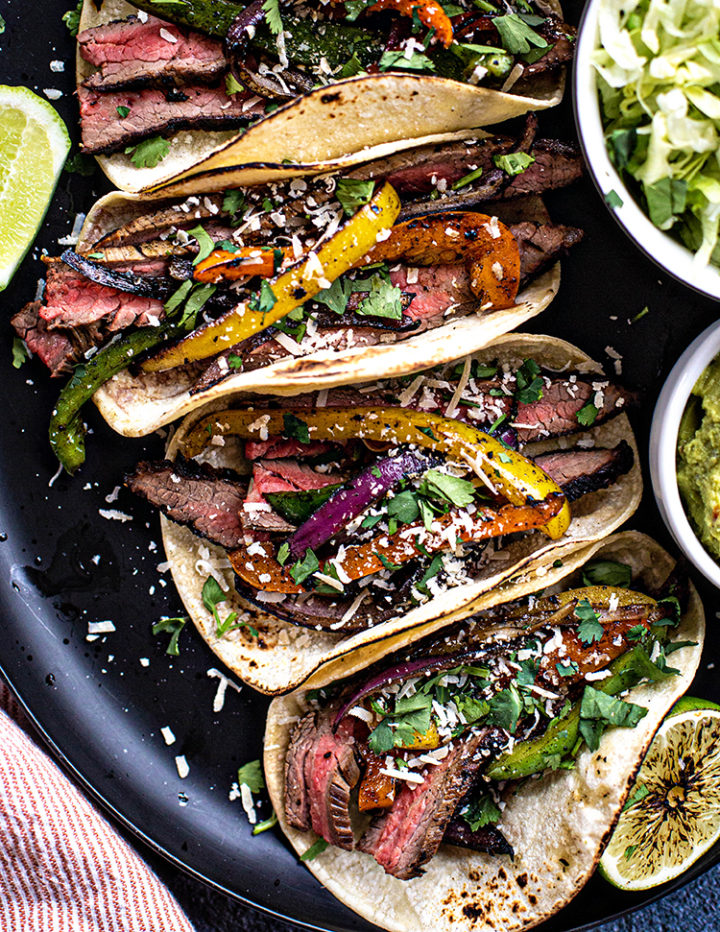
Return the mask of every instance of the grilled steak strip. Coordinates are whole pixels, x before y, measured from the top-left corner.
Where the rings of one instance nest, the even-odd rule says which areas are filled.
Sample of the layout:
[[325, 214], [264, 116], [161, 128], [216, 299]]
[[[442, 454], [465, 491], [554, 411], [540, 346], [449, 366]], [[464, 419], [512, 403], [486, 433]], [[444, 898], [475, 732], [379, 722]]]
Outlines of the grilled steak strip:
[[634, 464], [634, 455], [631, 447], [625, 440], [621, 440], [613, 449], [599, 449], [567, 450], [544, 454], [535, 458], [535, 463], [551, 476], [560, 485], [568, 500], [572, 503], [586, 494], [609, 487], [621, 476], [629, 472]]
[[131, 491], [145, 499], [174, 521], [191, 527], [193, 532], [231, 550], [242, 538], [243, 529], [240, 518], [246, 494], [246, 486], [238, 475], [228, 470], [219, 470], [179, 458], [176, 462], [164, 461], [154, 463], [140, 462], [134, 473], [125, 477], [125, 484]]
[[52, 377], [57, 377], [70, 373], [74, 365], [82, 360], [85, 352], [95, 345], [99, 337], [99, 328], [93, 324], [87, 327], [78, 326], [68, 330], [48, 330], [48, 324], [39, 316], [43, 305], [39, 300], [27, 304], [11, 318], [11, 324], [20, 339], [24, 341], [30, 352], [38, 357], [48, 368]]
[[[224, 85], [213, 88], [190, 86], [170, 92], [152, 89], [105, 94], [80, 86], [78, 90], [83, 150], [89, 155], [108, 154], [131, 146], [151, 136], [168, 134], [181, 129], [231, 129], [246, 124], [250, 119], [264, 114], [264, 104], [253, 103], [257, 99], [246, 93], [227, 96]], [[127, 107], [130, 113], [123, 119], [119, 118], [117, 106]]]
[[494, 826], [488, 826], [472, 831], [469, 825], [462, 818], [454, 817], [448, 825], [442, 842], [496, 855], [509, 855], [513, 857], [514, 853], [513, 849], [501, 831]]
[[482, 748], [494, 730], [486, 728], [456, 740], [447, 756], [436, 766], [428, 767], [423, 784], [411, 788], [407, 783], [403, 785], [389, 811], [375, 819], [358, 844], [359, 850], [372, 855], [388, 874], [405, 880], [421, 875], [421, 867], [434, 856], [458, 804], [470, 787], [483, 763]]
[[227, 70], [228, 64], [220, 41], [150, 16], [143, 22], [135, 15], [128, 18], [85, 30], [78, 35], [78, 49], [83, 59], [99, 69], [84, 82], [86, 87], [104, 92], [130, 88], [179, 86], [189, 84], [215, 83]]
[[288, 751], [285, 768], [285, 811], [290, 824], [303, 830], [311, 829], [331, 844], [349, 850], [353, 848], [354, 841], [349, 811], [350, 793], [359, 780], [360, 773], [355, 754], [355, 740], [367, 728], [355, 718], [347, 717], [333, 733], [332, 724], [337, 710], [334, 705], [321, 711], [308, 713], [295, 728]]

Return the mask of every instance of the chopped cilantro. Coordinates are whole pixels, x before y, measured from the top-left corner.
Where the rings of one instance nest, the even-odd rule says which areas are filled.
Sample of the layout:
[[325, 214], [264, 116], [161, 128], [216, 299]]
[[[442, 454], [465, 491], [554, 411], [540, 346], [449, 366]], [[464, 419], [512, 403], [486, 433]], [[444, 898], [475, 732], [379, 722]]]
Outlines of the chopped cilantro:
[[585, 565], [582, 574], [583, 585], [590, 586], [601, 585], [625, 588], [630, 586], [632, 578], [632, 569], [626, 564], [610, 560], [594, 560]]
[[647, 796], [648, 796], [650, 791], [644, 783], [638, 783], [628, 798], [622, 810], [625, 811], [641, 801]]
[[121, 120], [127, 118], [130, 113], [130, 108], [126, 106], [117, 106], [116, 110]]
[[68, 156], [64, 166], [64, 170], [69, 173], [78, 174], [86, 177], [94, 174], [97, 164], [95, 159], [80, 152], [76, 152]]
[[545, 50], [549, 48], [548, 42], [530, 27], [518, 13], [510, 13], [505, 15], [493, 17], [492, 21], [498, 31], [503, 47], [512, 54], [518, 54], [522, 55], [530, 53], [533, 46], [537, 49]]
[[628, 702], [600, 691], [586, 684], [581, 701], [579, 731], [591, 751], [597, 750], [602, 733], [606, 725], [611, 725], [621, 727], [634, 727], [647, 713], [647, 709], [632, 702]]
[[382, 478], [382, 474], [378, 466], [376, 465], [375, 465], [371, 467], [371, 473], [374, 477], [379, 479]]
[[277, 559], [280, 565], [284, 565], [288, 558], [290, 549], [288, 542], [283, 542], [278, 550], [277, 555]]
[[580, 408], [576, 415], [578, 423], [582, 426], [588, 427], [593, 425], [597, 417], [599, 410], [594, 403], [588, 402], [581, 408]]
[[612, 208], [620, 208], [623, 204], [623, 200], [617, 193], [614, 189], [609, 190], [604, 198], [607, 205]]
[[360, 180], [345, 178], [341, 178], [337, 183], [335, 195], [347, 216], [353, 215], [358, 209], [369, 202], [372, 196], [375, 184], [373, 180], [364, 181]]
[[599, 642], [602, 638], [604, 634], [604, 629], [590, 603], [587, 599], [582, 599], [576, 605], [574, 611], [575, 616], [581, 621], [578, 627], [578, 635], [583, 644], [588, 646], [595, 642]]
[[79, 0], [76, 7], [69, 10], [62, 16], [62, 20], [65, 24], [72, 37], [77, 37], [83, 5], [83, 0]]
[[300, 856], [300, 860], [306, 862], [314, 859], [328, 847], [328, 842], [323, 838], [318, 838], [316, 842], [307, 849], [304, 854]]
[[170, 633], [171, 636], [166, 651], [167, 655], [175, 656], [179, 656], [179, 637], [188, 619], [186, 615], [178, 617], [164, 617], [152, 626], [152, 634], [156, 636], [161, 633]]
[[199, 247], [198, 253], [193, 261], [193, 266], [197, 265], [209, 257], [214, 250], [215, 244], [213, 240], [202, 226], [199, 225], [188, 230], [189, 235], [195, 238]]
[[520, 669], [517, 674], [516, 679], [519, 686], [530, 686], [534, 685], [537, 674], [539, 670], [539, 661], [529, 658], [520, 663]]
[[535, 162], [535, 158], [524, 152], [511, 153], [493, 156], [493, 160], [496, 167], [504, 171], [511, 176], [515, 176], [524, 172], [531, 164]]
[[241, 190], [237, 189], [226, 190], [223, 198], [222, 207], [223, 211], [231, 216], [233, 223], [237, 223], [238, 216], [244, 210], [245, 204], [245, 197]]
[[259, 296], [254, 297], [253, 302], [257, 310], [264, 314], [268, 313], [278, 301], [271, 287], [266, 279], [262, 279]]
[[19, 337], [15, 336], [13, 339], [12, 348], [12, 364], [15, 369], [19, 369], [29, 357], [29, 352], [24, 342]]
[[455, 506], [462, 507], [469, 505], [474, 499], [475, 490], [473, 484], [468, 480], [448, 475], [432, 468], [425, 473], [421, 486], [421, 492], [430, 496], [445, 499]]
[[487, 723], [505, 729], [512, 734], [517, 727], [518, 721], [523, 708], [523, 703], [515, 685], [511, 684], [508, 688], [502, 690], [492, 697], [489, 704], [490, 708]]
[[250, 789], [252, 793], [257, 793], [261, 791], [266, 787], [261, 765], [259, 760], [253, 760], [240, 767], [237, 773], [237, 780], [238, 786], [245, 784]]
[[418, 497], [415, 491], [408, 489], [397, 494], [388, 502], [387, 507], [388, 514], [395, 517], [402, 523], [410, 523], [414, 521], [419, 517], [420, 513], [418, 502]]
[[518, 403], [523, 404], [528, 404], [542, 399], [544, 383], [540, 373], [540, 366], [532, 359], [526, 359], [516, 373], [516, 385], [515, 398]]
[[463, 716], [468, 724], [478, 721], [486, 717], [490, 710], [490, 704], [486, 701], [473, 696], [459, 695], [454, 698], [456, 707]]
[[228, 72], [225, 81], [225, 90], [227, 97], [244, 91], [243, 85], [239, 83], [232, 73]]
[[342, 67], [339, 74], [340, 78], [347, 79], [365, 73], [364, 68], [355, 51], [351, 57]]
[[579, 673], [579, 667], [577, 663], [571, 660], [568, 664], [566, 664], [559, 662], [555, 663], [556, 669], [560, 676], [566, 677], [575, 675]]
[[279, 4], [279, 0], [263, 0], [262, 8], [265, 15], [265, 19], [271, 32], [276, 36], [280, 34], [283, 30], [283, 24], [280, 12]]
[[384, 555], [378, 552], [374, 554], [378, 557], [384, 568], [392, 572], [399, 570], [401, 568], [400, 564], [396, 564], [391, 561]]
[[423, 593], [428, 594], [427, 583], [439, 573], [443, 566], [443, 561], [441, 555], [437, 554], [433, 558], [429, 566], [427, 567], [422, 576], [415, 586], [416, 589]]
[[395, 745], [395, 740], [393, 732], [386, 720], [382, 720], [375, 728], [369, 737], [368, 744], [370, 750], [377, 754], [383, 754], [393, 749]]
[[238, 621], [239, 616], [236, 611], [231, 611], [223, 621], [220, 617], [217, 606], [228, 598], [213, 575], [209, 575], [204, 583], [201, 595], [204, 607], [212, 614], [216, 624], [215, 636], [219, 638], [232, 631], [245, 627], [253, 637], [258, 637], [258, 631], [245, 621]]
[[170, 142], [159, 136], [155, 136], [142, 141], [136, 145], [128, 147], [124, 150], [125, 154], [130, 156], [130, 159], [137, 168], [154, 168], [166, 157], [170, 149]]
[[290, 413], [283, 415], [283, 435], [290, 439], [296, 439], [307, 445], [310, 441], [308, 425], [294, 414]]
[[401, 48], [394, 50], [387, 50], [383, 53], [379, 63], [379, 68], [381, 72], [395, 68], [407, 70], [428, 71], [435, 71], [435, 65], [429, 57], [421, 52], [413, 51], [409, 59]]
[[334, 280], [329, 288], [324, 289], [315, 296], [314, 300], [326, 306], [335, 313], [341, 315], [345, 312], [349, 297], [353, 289], [350, 281], [342, 277]]
[[243, 366], [243, 361], [242, 357], [236, 354], [231, 352], [228, 356], [228, 365], [233, 369], [238, 370], [242, 370]]
[[319, 562], [315, 554], [312, 549], [308, 548], [303, 559], [298, 561], [291, 567], [290, 572], [291, 576], [298, 585], [302, 583], [319, 569]]
[[480, 828], [497, 823], [501, 815], [501, 811], [488, 793], [480, 796], [472, 798], [460, 811], [460, 816], [469, 826], [472, 832], [477, 832]]
[[362, 300], [357, 309], [357, 314], [365, 316], [374, 316], [398, 320], [402, 318], [402, 290], [377, 275], [373, 275], [369, 282], [370, 290], [367, 297]]

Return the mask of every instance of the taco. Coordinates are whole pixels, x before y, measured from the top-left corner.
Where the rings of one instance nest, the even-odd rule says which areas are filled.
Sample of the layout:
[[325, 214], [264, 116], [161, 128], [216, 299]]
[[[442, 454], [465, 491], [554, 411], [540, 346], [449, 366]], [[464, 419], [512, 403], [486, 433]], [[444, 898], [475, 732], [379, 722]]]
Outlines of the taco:
[[507, 932], [534, 927], [566, 905], [589, 879], [632, 785], [634, 774], [662, 718], [689, 685], [700, 660], [705, 617], [696, 590], [673, 570], [673, 559], [645, 535], [625, 532], [569, 557], [553, 587], [530, 572], [520, 586], [508, 587], [507, 601], [373, 663], [351, 678], [311, 692], [299, 692], [273, 700], [268, 715], [264, 756], [267, 786], [282, 829], [320, 883], [366, 920], [393, 931], [501, 928]]
[[[611, 532], [635, 511], [642, 491], [637, 452], [624, 410], [633, 397], [603, 376], [600, 368], [572, 345], [549, 337], [512, 334], [471, 357], [412, 376], [289, 398], [231, 395], [191, 415], [174, 434], [165, 461], [139, 464], [126, 485], [163, 512], [163, 537], [174, 581], [186, 608], [209, 645], [236, 674], [259, 690], [271, 693], [291, 689], [307, 679], [327, 681], [334, 669], [360, 656], [365, 645], [390, 650], [395, 635], [406, 642], [425, 622], [438, 627], [498, 598], [496, 587], [527, 568], [549, 565]], [[227, 604], [218, 615], [217, 600]]]
[[[114, 194], [99, 201], [89, 214], [76, 249], [46, 260], [47, 282], [43, 298], [26, 306], [13, 320], [16, 331], [57, 376], [82, 364], [57, 405], [50, 436], [61, 460], [71, 472], [84, 459], [79, 405], [92, 395], [109, 424], [125, 435], [144, 435], [231, 389], [290, 393], [371, 379], [383, 373], [417, 371], [457, 355], [458, 345], [469, 353], [546, 308], [559, 286], [558, 257], [581, 239], [581, 230], [552, 223], [538, 198], [524, 194], [571, 182], [580, 172], [577, 151], [550, 140], [533, 140], [532, 120], [523, 139], [486, 137], [469, 144], [435, 147], [369, 164], [350, 173], [287, 181], [161, 203]], [[153, 348], [156, 352], [137, 369], [128, 367]], [[525, 171], [517, 171], [518, 156], [523, 154]]]
[[78, 88], [83, 149], [99, 158], [103, 169], [116, 186], [132, 192], [170, 182], [201, 181], [203, 192], [247, 182], [247, 172], [261, 171], [267, 181], [289, 162], [306, 168], [336, 160], [348, 164], [437, 137], [449, 137], [557, 104], [563, 95], [564, 65], [572, 57], [575, 30], [563, 22], [555, 3], [484, 4], [482, 10], [466, 0], [445, 10], [434, 0], [379, 0], [309, 6], [256, 0], [249, 5], [205, 0], [139, 0], [130, 4], [119, 0], [85, 0], [78, 37]]

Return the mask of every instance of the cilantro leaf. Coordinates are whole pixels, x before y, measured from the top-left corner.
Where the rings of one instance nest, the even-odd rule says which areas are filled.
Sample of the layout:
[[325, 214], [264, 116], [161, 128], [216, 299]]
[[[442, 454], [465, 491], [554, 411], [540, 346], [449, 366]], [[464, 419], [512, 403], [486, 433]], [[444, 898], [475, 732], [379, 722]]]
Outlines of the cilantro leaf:
[[308, 548], [302, 560], [298, 560], [290, 569], [290, 573], [295, 582], [299, 585], [314, 573], [319, 570], [319, 562], [315, 554], [312, 549]]
[[485, 794], [474, 798], [460, 810], [460, 816], [469, 826], [473, 833], [486, 826], [496, 824], [502, 813], [489, 794]]
[[396, 517], [402, 523], [410, 523], [416, 520], [420, 515], [417, 493], [409, 489], [404, 491], [400, 492], [387, 502], [387, 509], [388, 515]]
[[126, 155], [129, 155], [132, 162], [138, 168], [154, 168], [166, 157], [170, 149], [170, 142], [160, 136], [156, 136], [144, 140], [136, 145], [127, 147], [124, 151]]
[[77, 37], [83, 5], [83, 0], [79, 0], [76, 7], [69, 10], [62, 16], [62, 20], [65, 24], [72, 37]]
[[118, 106], [116, 109], [118, 115], [121, 119], [125, 119], [129, 116], [130, 112], [130, 108], [126, 106]]
[[355, 51], [351, 57], [341, 68], [339, 76], [344, 79], [354, 77], [360, 74], [365, 74], [365, 69]]
[[19, 369], [29, 357], [29, 352], [24, 342], [18, 337], [16, 335], [13, 339], [12, 348], [12, 364], [15, 369]]
[[323, 838], [318, 838], [318, 840], [300, 856], [300, 860], [305, 862], [312, 860], [325, 850], [328, 846], [328, 842]]
[[600, 410], [592, 402], [588, 402], [581, 408], [579, 410], [576, 415], [578, 423], [582, 426], [588, 427], [593, 425]]
[[[262, 279], [261, 283], [259, 295], [254, 296], [250, 302], [251, 306], [264, 314], [268, 313], [278, 301], [270, 285], [266, 279]], [[278, 321], [275, 325], [278, 326], [282, 321]]]
[[278, 550], [277, 555], [277, 559], [280, 564], [284, 565], [288, 558], [290, 549], [288, 542], [283, 542]]
[[586, 564], [582, 573], [582, 580], [584, 585], [589, 586], [601, 585], [625, 588], [630, 586], [632, 579], [632, 569], [626, 564], [610, 560], [595, 560]]
[[205, 259], [208, 258], [215, 248], [215, 244], [213, 240], [202, 226], [200, 225], [188, 230], [189, 235], [195, 238], [199, 246], [199, 250], [193, 262], [193, 266], [197, 265]]
[[376, 754], [382, 754], [386, 753], [394, 748], [395, 744], [394, 734], [387, 721], [383, 719], [375, 728], [370, 735], [368, 741], [369, 748]]
[[588, 646], [595, 642], [599, 642], [602, 638], [604, 634], [604, 629], [590, 603], [587, 599], [582, 599], [576, 605], [574, 611], [575, 616], [581, 621], [578, 627], [578, 635], [583, 644]]
[[161, 633], [170, 633], [171, 635], [166, 651], [168, 655], [175, 656], [179, 656], [179, 637], [188, 619], [186, 615], [179, 617], [164, 617], [152, 626], [152, 634], [156, 636]]
[[345, 313], [349, 297], [352, 291], [352, 283], [343, 277], [334, 280], [329, 288], [324, 289], [317, 294], [314, 299], [318, 303], [323, 304], [336, 314], [341, 315]]
[[365, 316], [374, 316], [398, 320], [402, 318], [402, 290], [386, 281], [378, 275], [374, 275], [370, 280], [370, 290], [367, 297], [363, 299], [357, 309], [357, 314]]
[[341, 178], [337, 183], [335, 195], [347, 216], [351, 216], [356, 212], [358, 208], [368, 203], [372, 196], [375, 184], [373, 180], [364, 181], [360, 180], [345, 178]]
[[279, 4], [279, 0], [263, 0], [262, 7], [265, 14], [265, 19], [272, 33], [277, 36], [283, 31], [283, 24], [280, 12]]
[[244, 87], [235, 77], [232, 73], [228, 72], [225, 81], [225, 90], [227, 97], [244, 91]]
[[487, 723], [504, 729], [511, 733], [515, 731], [523, 708], [523, 704], [515, 685], [511, 684], [508, 688], [504, 689], [491, 698], [489, 703], [490, 707]]
[[454, 697], [455, 704], [458, 710], [463, 716], [468, 723], [473, 723], [487, 716], [490, 710], [490, 706], [487, 701], [471, 696], [459, 695]]
[[519, 686], [530, 686], [534, 685], [539, 669], [539, 661], [532, 658], [528, 658], [520, 663], [520, 669], [517, 674], [516, 679]]
[[421, 52], [413, 51], [410, 57], [407, 57], [402, 49], [396, 49], [394, 50], [387, 50], [383, 53], [379, 63], [379, 68], [381, 72], [387, 71], [393, 68], [397, 68], [402, 70], [435, 71], [435, 66], [432, 60], [426, 55]]
[[647, 713], [647, 709], [634, 703], [623, 700], [586, 685], [581, 701], [579, 729], [588, 746], [593, 751], [598, 749], [600, 736], [606, 725], [611, 725], [619, 727], [634, 727]]
[[624, 806], [622, 811], [625, 811], [641, 801], [647, 796], [648, 796], [650, 791], [644, 783], [637, 783], [633, 791], [629, 796]]
[[424, 572], [422, 576], [415, 586], [416, 589], [425, 594], [429, 594], [427, 584], [429, 580], [435, 577], [441, 570], [443, 566], [442, 556], [438, 554], [433, 557], [433, 558], [430, 564]]
[[216, 578], [212, 575], [207, 577], [202, 589], [201, 596], [204, 607], [212, 614], [216, 624], [215, 635], [220, 638], [231, 631], [245, 627], [253, 637], [258, 637], [258, 631], [245, 621], [238, 621], [239, 617], [237, 611], [231, 611], [223, 621], [220, 617], [217, 605], [227, 600], [228, 596], [222, 589]]
[[495, 166], [506, 172], [509, 176], [515, 176], [524, 172], [531, 164], [535, 162], [535, 158], [524, 152], [516, 152], [493, 156]]
[[292, 413], [283, 415], [283, 435], [290, 439], [296, 439], [305, 444], [309, 444], [310, 440], [308, 424]]
[[245, 784], [250, 789], [252, 793], [257, 793], [265, 789], [265, 782], [261, 765], [259, 760], [253, 760], [240, 767], [237, 773], [237, 780], [238, 786]]
[[526, 359], [516, 373], [516, 390], [514, 394], [516, 401], [520, 404], [528, 404], [536, 401], [542, 399], [543, 395], [544, 382], [540, 374], [540, 366], [532, 359]]
[[245, 206], [245, 197], [241, 190], [237, 189], [226, 190], [223, 197], [222, 208], [223, 212], [228, 213], [231, 217], [233, 223], [236, 223], [238, 215], [241, 214]]
[[550, 47], [547, 41], [530, 27], [517, 13], [511, 13], [501, 16], [493, 17], [492, 21], [498, 31], [503, 47], [512, 54], [525, 54], [530, 53], [532, 47], [544, 50]]
[[64, 166], [64, 170], [69, 173], [79, 174], [85, 178], [95, 173], [97, 164], [95, 159], [79, 152], [68, 155]]
[[421, 486], [421, 492], [432, 497], [439, 497], [448, 501], [455, 506], [462, 507], [469, 505], [474, 499], [475, 489], [472, 483], [468, 480], [452, 476], [432, 468], [425, 473]]

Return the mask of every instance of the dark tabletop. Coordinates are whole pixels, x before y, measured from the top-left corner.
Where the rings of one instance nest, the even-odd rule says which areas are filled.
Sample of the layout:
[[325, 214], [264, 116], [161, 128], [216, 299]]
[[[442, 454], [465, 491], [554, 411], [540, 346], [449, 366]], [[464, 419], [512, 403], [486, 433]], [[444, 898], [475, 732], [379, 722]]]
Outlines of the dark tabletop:
[[[585, 206], [594, 194], [588, 181], [550, 198], [550, 206], [563, 222], [586, 227], [586, 241], [564, 265], [562, 293], [548, 312], [527, 329], [570, 337], [613, 370], [606, 346], [622, 351], [625, 381], [645, 392], [645, 405], [634, 423], [642, 450], [646, 448], [653, 398], [675, 359], [691, 340], [717, 317], [717, 306], [667, 279], [648, 260], [635, 255], [629, 243], [602, 210], [588, 218]], [[0, 38], [0, 78], [4, 83], [28, 85], [40, 93], [47, 89], [63, 92], [54, 102], [76, 138], [76, 106], [72, 96], [74, 44], [60, 23], [66, 0], [46, 0], [41, 5], [13, 0], [0, 0], [0, 13], [8, 25]], [[199, 883], [129, 836], [175, 894], [200, 932], [242, 930], [283, 932], [296, 928], [256, 912]], [[632, 915], [600, 927], [605, 932], [635, 932], [641, 930], [720, 929], [715, 907], [720, 886], [720, 868], [715, 868], [682, 889]], [[88, 208], [95, 198], [107, 189], [107, 183], [97, 171], [93, 175], [63, 174], [49, 217], [54, 229], [69, 233], [75, 213]], [[6, 319], [0, 337], [0, 349], [9, 360], [10, 329], [6, 321], [24, 300], [32, 299], [35, 280], [43, 273], [31, 255], [11, 288], [1, 297]], [[669, 539], [661, 523], [648, 492], [634, 524], [668, 545]], [[567, 138], [574, 132], [568, 106], [540, 118], [543, 135], [556, 133]], [[718, 606], [717, 593], [706, 586], [701, 588], [711, 624]], [[58, 246], [45, 229], [36, 244], [56, 254]], [[717, 690], [706, 671], [699, 687], [709, 694]], [[588, 306], [595, 309], [584, 318], [585, 304], [577, 295], [587, 295]], [[617, 297], [603, 305], [602, 296], [606, 288]], [[105, 429], [95, 416], [96, 442]], [[634, 324], [632, 319], [647, 305], [649, 313]], [[65, 62], [65, 71], [52, 70], [51, 61]], [[21, 378], [5, 371], [6, 361], [0, 367], [4, 379]], [[602, 896], [607, 887], [598, 884], [593, 895]], [[31, 374], [41, 381], [40, 367], [36, 364]], [[270, 903], [281, 911], [283, 903]]]

